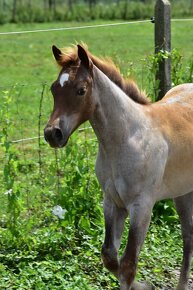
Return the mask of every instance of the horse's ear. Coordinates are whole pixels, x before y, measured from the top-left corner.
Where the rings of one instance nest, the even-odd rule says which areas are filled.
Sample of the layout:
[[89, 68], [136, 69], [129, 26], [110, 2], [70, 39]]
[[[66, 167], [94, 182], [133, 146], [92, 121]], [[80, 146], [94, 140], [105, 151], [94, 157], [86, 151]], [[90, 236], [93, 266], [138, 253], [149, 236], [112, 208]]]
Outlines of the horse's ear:
[[90, 70], [92, 66], [91, 64], [92, 64], [86, 51], [81, 45], [77, 45], [78, 49], [78, 56], [81, 61], [82, 64], [89, 70]]
[[62, 57], [62, 53], [60, 49], [58, 49], [54, 44], [52, 47], [52, 51], [55, 58], [58, 63], [60, 63], [61, 57]]

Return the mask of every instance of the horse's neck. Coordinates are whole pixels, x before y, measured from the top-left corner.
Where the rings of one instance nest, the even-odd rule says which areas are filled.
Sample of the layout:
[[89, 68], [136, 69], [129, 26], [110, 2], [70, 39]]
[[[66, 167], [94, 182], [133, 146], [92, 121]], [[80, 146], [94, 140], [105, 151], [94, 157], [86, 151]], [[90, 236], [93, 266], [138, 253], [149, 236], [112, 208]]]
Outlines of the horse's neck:
[[116, 144], [119, 146], [122, 141], [130, 135], [134, 134], [134, 132], [140, 128], [140, 124], [144, 124], [144, 114], [142, 108], [142, 106], [136, 103], [132, 100], [118, 87], [104, 74], [98, 68], [94, 67], [94, 75], [93, 96], [97, 104], [96, 109], [90, 121], [93, 128], [98, 138], [99, 142], [103, 144], [105, 147], [111, 144], [111, 146]]

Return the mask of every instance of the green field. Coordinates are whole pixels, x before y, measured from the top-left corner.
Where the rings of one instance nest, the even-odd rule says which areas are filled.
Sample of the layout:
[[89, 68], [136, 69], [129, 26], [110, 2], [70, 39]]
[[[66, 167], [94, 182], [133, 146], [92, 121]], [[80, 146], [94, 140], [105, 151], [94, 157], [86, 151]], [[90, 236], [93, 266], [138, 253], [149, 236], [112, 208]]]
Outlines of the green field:
[[[94, 173], [94, 166], [97, 149], [96, 139], [86, 123], [84, 132], [74, 134], [66, 148], [55, 152], [44, 143], [43, 139], [13, 144], [9, 141], [41, 135], [52, 107], [52, 97], [49, 91], [50, 84], [57, 77], [58, 69], [52, 56], [51, 49], [52, 44], [62, 47], [82, 41], [86, 43], [92, 53], [101, 56], [110, 56], [120, 68], [124, 76], [134, 77], [141, 88], [152, 94], [149, 81], [147, 59], [154, 51], [154, 25], [150, 23], [133, 24], [109, 27], [46, 32], [17, 35], [0, 35], [0, 92], [1, 96], [0, 109], [0, 139], [4, 143], [0, 148], [0, 181], [2, 185], [0, 191], [0, 289], [74, 289], [78, 290], [91, 289], [97, 290], [112, 289], [118, 289], [118, 282], [103, 269], [100, 257], [100, 250], [103, 236], [102, 195]], [[147, 239], [141, 255], [138, 278], [152, 280], [159, 289], [173, 286], [176, 280], [173, 270], [179, 268], [181, 256], [181, 244], [178, 221], [173, 207], [168, 207], [169, 202], [166, 206], [160, 205], [156, 209]], [[193, 22], [172, 22], [172, 47], [178, 50], [184, 56], [180, 64], [186, 69], [192, 56], [193, 38], [192, 32]], [[17, 24], [7, 24], [0, 27], [0, 32], [55, 28], [99, 24], [103, 22], [81, 23], [71, 23]], [[64, 220], [58, 220], [52, 213], [52, 208], [58, 204], [67, 210]], [[11, 194], [4, 194], [9, 188], [13, 188]]]
[[[81, 29], [66, 31], [56, 31], [36, 33], [32, 33], [20, 35], [0, 35], [0, 54], [1, 64], [0, 68], [1, 78], [1, 86], [12, 85], [16, 83], [25, 84], [33, 84], [52, 81], [56, 74], [54, 68], [51, 50], [52, 43], [62, 47], [82, 41], [87, 43], [91, 52], [99, 56], [110, 56], [120, 68], [122, 72], [126, 75], [131, 63], [133, 64], [133, 68], [136, 73], [136, 78], [140, 74], [143, 67], [142, 60], [148, 55], [154, 52], [154, 25], [150, 23], [131, 24], [112, 27], [108, 27]], [[172, 47], [177, 49], [187, 58], [192, 55], [193, 40], [192, 31], [193, 22], [189, 21], [185, 22], [172, 22]], [[29, 30], [79, 26], [99, 24], [103, 22], [79, 23], [54, 23], [15, 25], [7, 24], [0, 27], [0, 32]]]
[[[125, 74], [127, 72], [129, 63], [134, 62], [135, 67], [141, 68], [140, 63], [142, 58], [149, 53], [154, 51], [153, 44], [153, 24], [149, 23], [145, 23], [143, 24], [125, 25], [114, 27], [93, 28], [80, 30], [47, 32], [19, 35], [11, 35], [7, 36], [1, 35], [1, 46], [0, 50], [1, 64], [1, 71], [2, 79], [1, 83], [11, 85], [15, 82], [29, 83], [50, 82], [55, 77], [55, 73], [51, 51], [52, 44], [62, 47], [82, 41], [88, 44], [89, 49], [93, 54], [105, 56], [111, 56], [122, 69]], [[0, 32], [2, 31], [44, 29], [63, 27], [80, 26], [95, 24], [95, 23], [66, 23], [62, 25], [61, 23], [44, 24], [11, 25], [0, 26]], [[7, 69], [9, 63], [9, 72]], [[26, 80], [26, 73], [28, 77]]]

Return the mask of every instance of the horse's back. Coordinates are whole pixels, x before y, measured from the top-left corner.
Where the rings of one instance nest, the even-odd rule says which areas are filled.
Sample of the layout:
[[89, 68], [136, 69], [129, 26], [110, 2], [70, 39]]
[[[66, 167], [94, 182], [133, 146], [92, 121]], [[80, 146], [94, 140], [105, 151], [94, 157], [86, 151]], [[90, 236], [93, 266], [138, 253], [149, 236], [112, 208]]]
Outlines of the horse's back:
[[159, 103], [170, 104], [176, 103], [179, 104], [183, 105], [188, 106], [188, 104], [193, 105], [193, 83], [187, 83], [183, 84], [176, 86], [168, 91], [166, 94]]
[[156, 103], [155, 102], [153, 108], [152, 106], [152, 111], [154, 111], [155, 118], [159, 122], [161, 127], [169, 126], [171, 130], [174, 129], [186, 131], [187, 130], [193, 132], [193, 83], [188, 83], [186, 84], [182, 84], [170, 89], [162, 99]]

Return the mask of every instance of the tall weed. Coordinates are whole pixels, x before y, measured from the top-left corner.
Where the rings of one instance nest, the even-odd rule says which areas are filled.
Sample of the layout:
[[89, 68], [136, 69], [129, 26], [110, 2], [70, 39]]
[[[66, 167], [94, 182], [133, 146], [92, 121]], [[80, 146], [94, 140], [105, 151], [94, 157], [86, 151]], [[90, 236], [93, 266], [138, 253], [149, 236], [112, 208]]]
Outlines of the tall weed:
[[162, 50], [156, 54], [150, 55], [144, 60], [144, 69], [147, 68], [146, 81], [147, 79], [149, 94], [153, 101], [156, 101], [158, 96], [159, 90], [159, 81], [156, 77], [159, 67], [159, 63], [165, 58], [170, 58], [171, 60], [171, 75], [172, 87], [183, 83], [189, 83], [193, 82], [193, 54], [186, 62], [183, 56], [178, 50], [174, 49], [171, 52], [163, 51]]
[[11, 119], [10, 111], [9, 106], [12, 100], [11, 96], [11, 92], [4, 91], [2, 105], [0, 111], [0, 118], [2, 126], [2, 130], [0, 133], [0, 141], [2, 150], [5, 157], [5, 161], [4, 165], [3, 176], [4, 185], [3, 187], [5, 191], [4, 193], [7, 197], [7, 227], [15, 238], [20, 234], [19, 227], [19, 218], [21, 209], [20, 186], [14, 182], [18, 173], [18, 163], [17, 152], [14, 147], [9, 137], [10, 132], [14, 127], [13, 121]]

